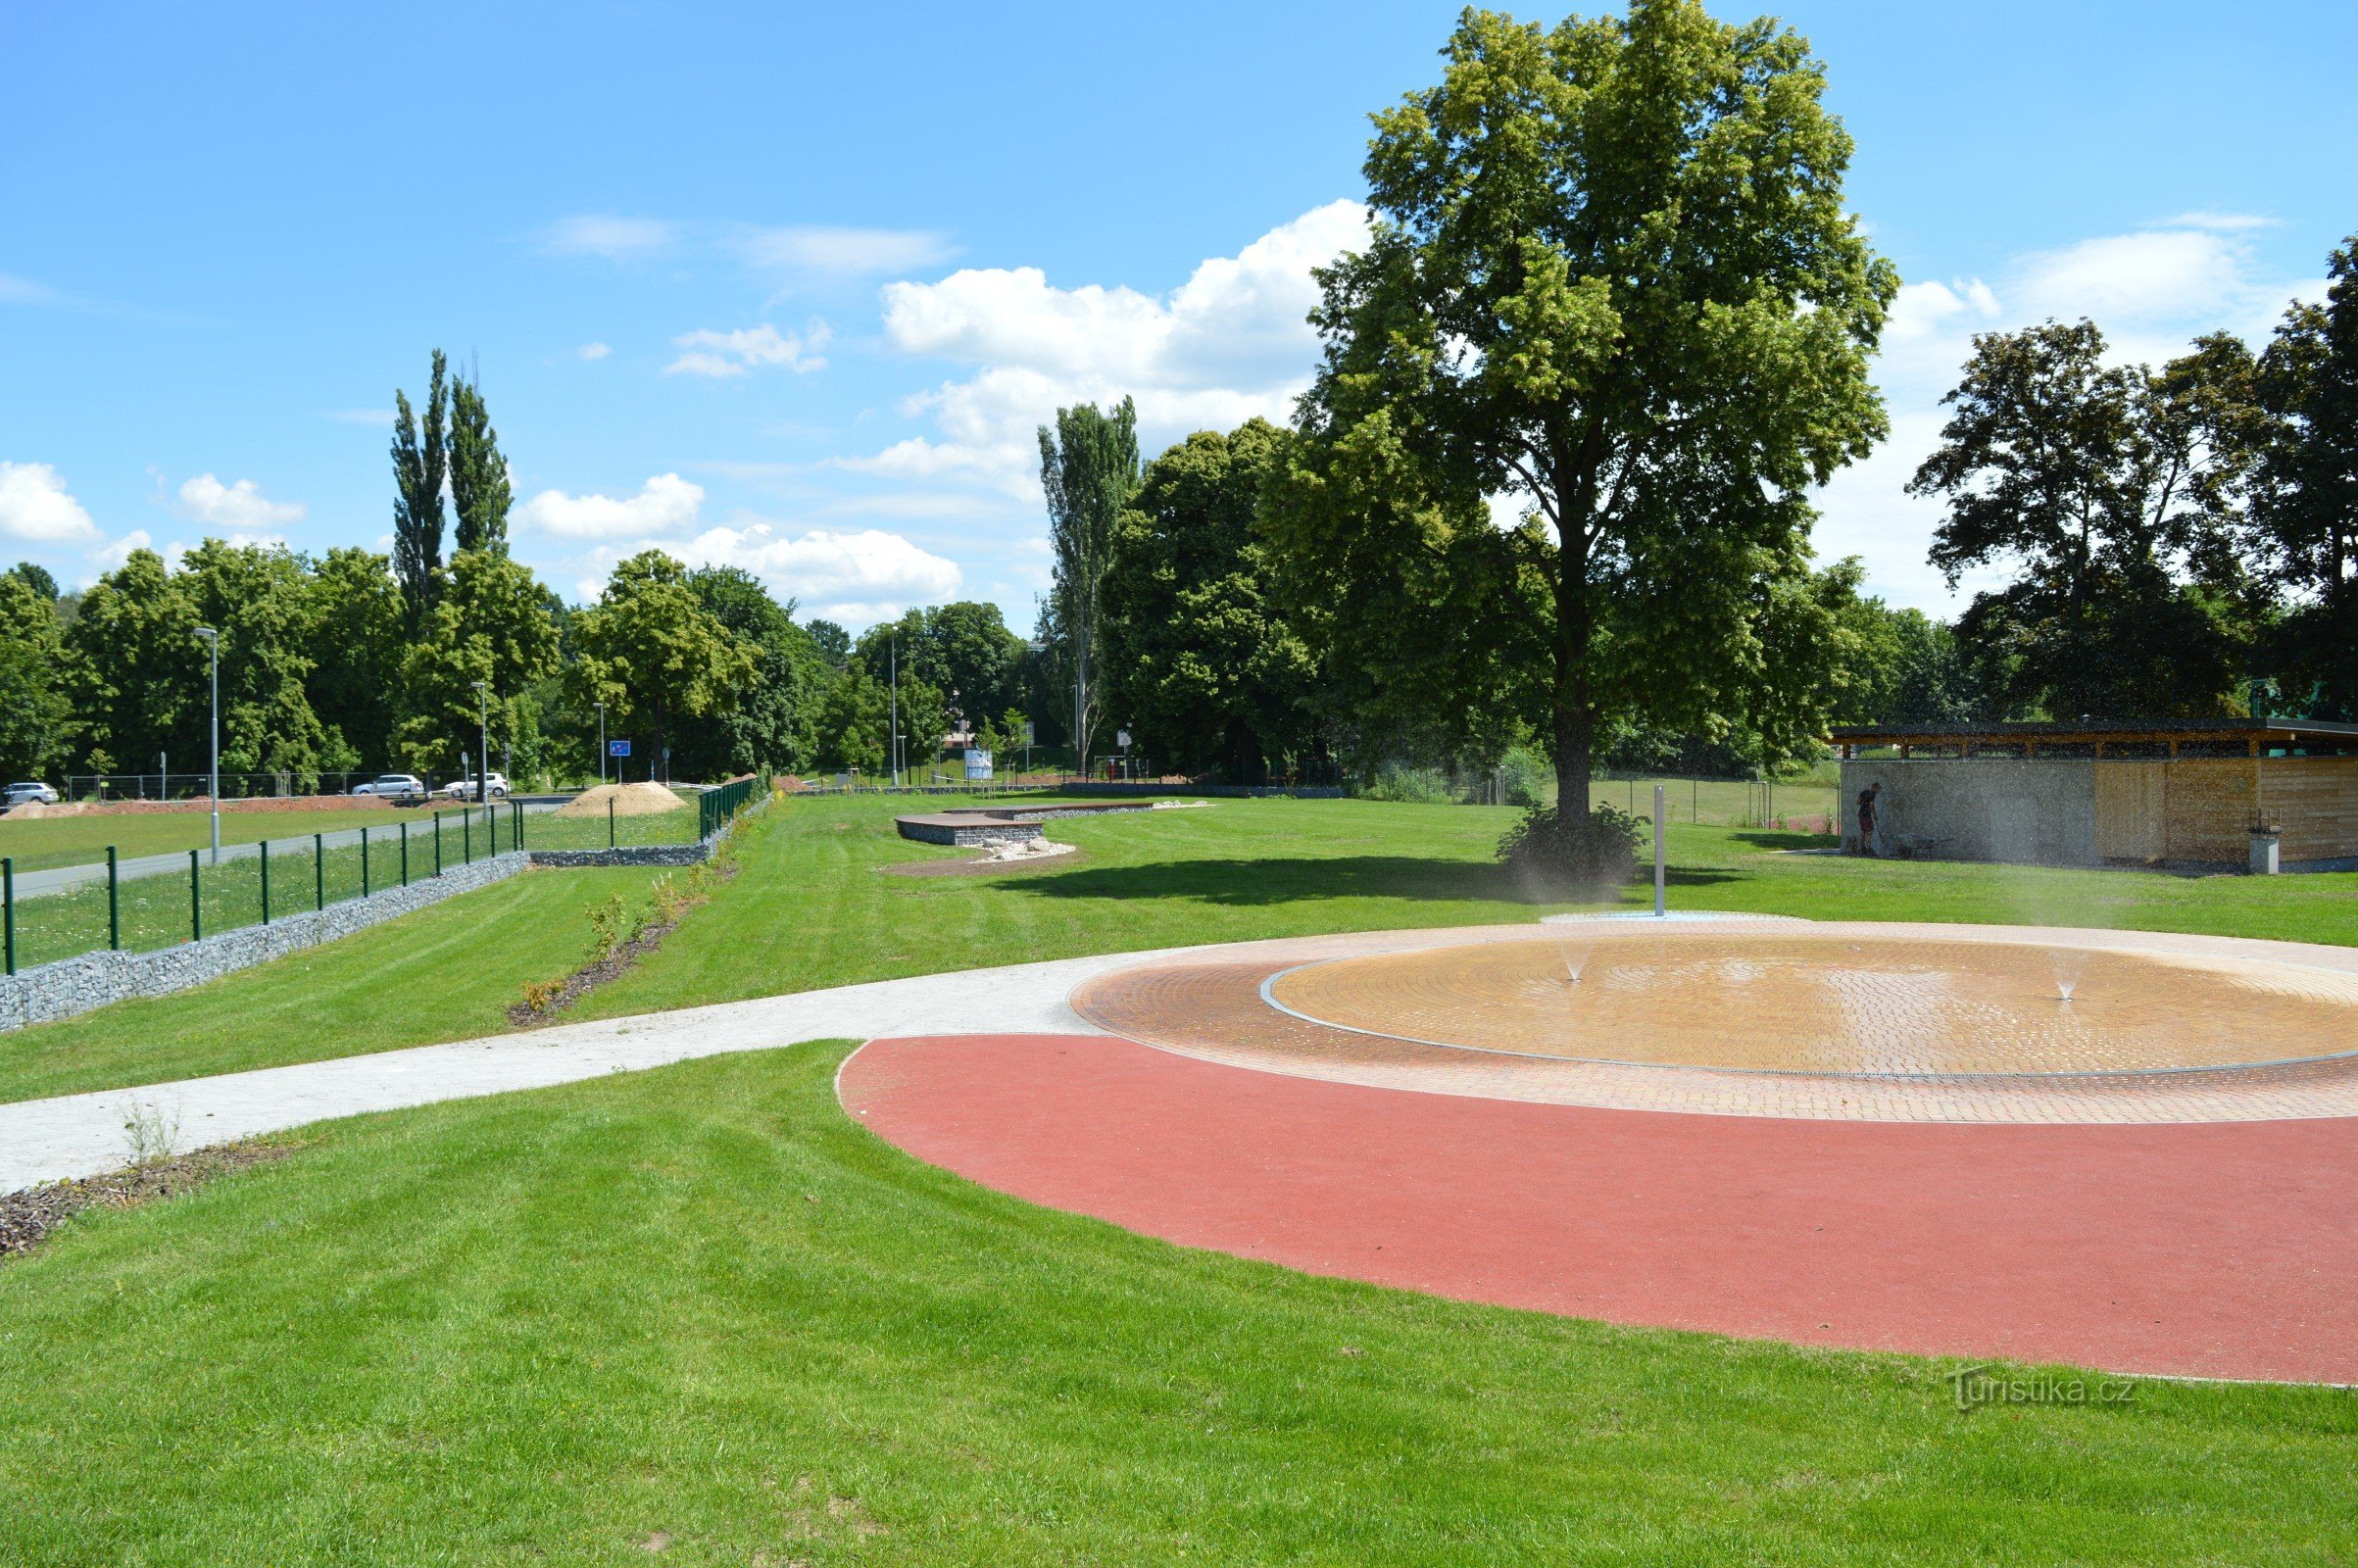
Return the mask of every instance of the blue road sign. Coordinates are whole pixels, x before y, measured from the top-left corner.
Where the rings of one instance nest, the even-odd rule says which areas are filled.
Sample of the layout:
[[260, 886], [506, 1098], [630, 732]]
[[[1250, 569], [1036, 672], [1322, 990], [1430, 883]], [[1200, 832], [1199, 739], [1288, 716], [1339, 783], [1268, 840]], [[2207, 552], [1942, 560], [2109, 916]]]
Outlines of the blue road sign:
[[608, 748], [610, 757], [616, 758], [628, 758], [631, 754], [631, 743], [628, 739], [610, 740]]

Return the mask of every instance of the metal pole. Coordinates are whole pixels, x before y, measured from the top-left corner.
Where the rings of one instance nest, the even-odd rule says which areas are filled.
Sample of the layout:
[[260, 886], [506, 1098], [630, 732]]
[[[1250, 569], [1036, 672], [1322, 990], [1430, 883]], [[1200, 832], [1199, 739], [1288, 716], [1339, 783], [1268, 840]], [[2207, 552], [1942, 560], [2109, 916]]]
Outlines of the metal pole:
[[324, 910], [324, 868], [323, 834], [315, 833], [315, 903], [317, 910]]
[[209, 784], [211, 814], [211, 858], [218, 865], [221, 846], [219, 770], [219, 691], [218, 668], [219, 633], [215, 628], [199, 626], [195, 632], [208, 641], [211, 658], [211, 697]]
[[361, 837], [360, 844], [361, 850], [362, 895], [365, 900], [370, 893], [369, 829], [366, 824], [360, 828]]
[[190, 850], [190, 860], [192, 942], [202, 940], [201, 904], [201, 877], [200, 851]]
[[603, 702], [596, 704], [598, 712], [599, 726], [598, 760], [599, 782], [602, 787], [606, 782], [606, 755], [607, 751], [606, 714], [607, 705]]
[[407, 820], [399, 822], [400, 870], [401, 885], [406, 888], [409, 884], [409, 861], [407, 832]]
[[900, 784], [900, 734], [898, 729], [897, 630], [888, 632], [888, 666], [891, 691], [890, 729], [888, 753], [893, 785], [897, 788]]
[[1656, 784], [1653, 791], [1654, 859], [1654, 913], [1658, 918], [1666, 914], [1666, 861], [1664, 785]]
[[443, 834], [440, 824], [440, 816], [438, 812], [432, 814], [435, 849], [435, 875], [438, 879], [443, 873]]
[[[481, 723], [480, 748], [477, 784], [479, 797], [488, 808], [490, 800], [488, 785], [488, 740], [487, 684], [478, 680], [475, 685], [478, 692]], [[496, 842], [493, 849], [496, 854]]]
[[109, 845], [107, 849], [109, 906], [110, 951], [120, 951], [119, 860], [118, 846]]
[[0, 922], [5, 928], [5, 967], [7, 974], [14, 975], [17, 970], [17, 952], [15, 906], [13, 884], [13, 857], [0, 857]]
[[610, 850], [615, 846], [615, 808], [614, 799], [610, 797], [609, 802], [610, 835]]
[[471, 808], [464, 808], [462, 814], [463, 836], [463, 864], [471, 864]]
[[270, 904], [269, 843], [267, 839], [259, 842], [258, 851], [260, 865], [262, 923], [267, 927], [270, 922]]

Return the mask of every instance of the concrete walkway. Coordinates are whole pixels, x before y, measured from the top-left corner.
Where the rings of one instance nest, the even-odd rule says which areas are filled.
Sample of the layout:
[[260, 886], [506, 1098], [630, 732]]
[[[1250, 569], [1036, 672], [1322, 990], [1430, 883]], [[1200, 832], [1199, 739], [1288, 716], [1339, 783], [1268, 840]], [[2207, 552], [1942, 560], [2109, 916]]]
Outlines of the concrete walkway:
[[0, 1193], [117, 1168], [128, 1162], [124, 1123], [137, 1108], [178, 1125], [174, 1148], [187, 1150], [337, 1117], [577, 1081], [613, 1072], [641, 1070], [699, 1056], [786, 1046], [814, 1039], [1007, 1031], [1029, 1034], [1097, 1034], [1070, 1011], [1064, 998], [1080, 982], [1147, 958], [1188, 952], [1180, 948], [914, 977], [286, 1066], [0, 1105]]

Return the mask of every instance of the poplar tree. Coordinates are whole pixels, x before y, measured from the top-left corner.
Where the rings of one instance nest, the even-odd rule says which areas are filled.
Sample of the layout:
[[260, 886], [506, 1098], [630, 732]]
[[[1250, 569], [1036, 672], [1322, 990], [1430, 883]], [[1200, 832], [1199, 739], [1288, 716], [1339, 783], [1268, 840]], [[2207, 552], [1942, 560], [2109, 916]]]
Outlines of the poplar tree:
[[439, 348], [432, 353], [428, 395], [422, 421], [416, 415], [405, 393], [397, 389], [395, 431], [391, 449], [396, 488], [393, 567], [405, 597], [405, 608], [413, 632], [424, 625], [438, 596], [445, 523], [442, 495], [449, 469], [445, 435], [447, 412], [446, 357]]
[[1140, 468], [1134, 402], [1127, 396], [1108, 414], [1088, 403], [1058, 410], [1055, 429], [1043, 424], [1038, 431], [1054, 559], [1053, 622], [1067, 643], [1071, 681], [1072, 737], [1078, 769], [1086, 775], [1101, 699], [1095, 662], [1102, 581], [1110, 558], [1116, 521], [1139, 484]]
[[461, 377], [454, 380], [450, 391], [449, 480], [456, 518], [455, 550], [505, 554], [508, 548], [508, 514], [513, 503], [512, 483], [478, 381]]

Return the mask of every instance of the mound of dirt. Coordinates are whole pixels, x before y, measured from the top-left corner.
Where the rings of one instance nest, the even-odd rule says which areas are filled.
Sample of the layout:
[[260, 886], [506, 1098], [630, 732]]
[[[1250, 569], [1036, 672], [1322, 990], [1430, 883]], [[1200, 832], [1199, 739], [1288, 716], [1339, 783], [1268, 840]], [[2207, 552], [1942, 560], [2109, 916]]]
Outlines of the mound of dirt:
[[613, 815], [627, 816], [658, 814], [684, 808], [688, 803], [664, 785], [650, 780], [635, 783], [603, 785], [591, 788], [553, 813], [560, 818], [604, 817], [608, 815], [611, 802]]
[[10, 820], [33, 820], [83, 815], [89, 813], [92, 808], [88, 803], [65, 802], [53, 805], [36, 802], [28, 802], [9, 809], [6, 814]]

